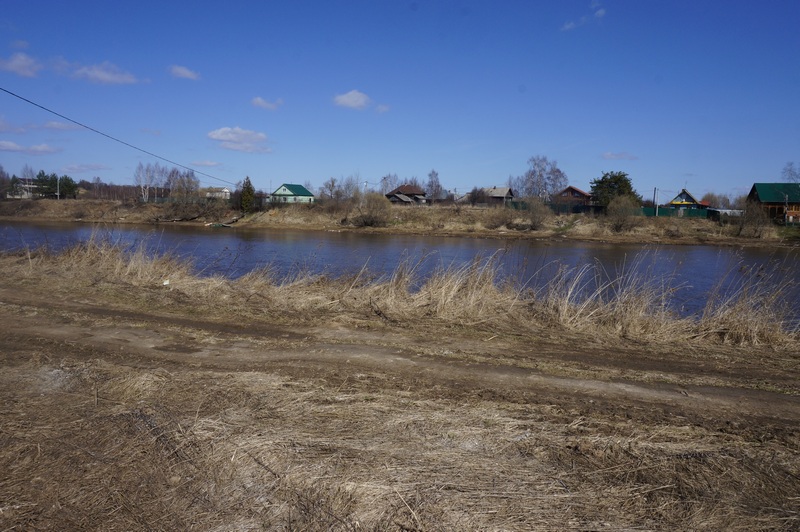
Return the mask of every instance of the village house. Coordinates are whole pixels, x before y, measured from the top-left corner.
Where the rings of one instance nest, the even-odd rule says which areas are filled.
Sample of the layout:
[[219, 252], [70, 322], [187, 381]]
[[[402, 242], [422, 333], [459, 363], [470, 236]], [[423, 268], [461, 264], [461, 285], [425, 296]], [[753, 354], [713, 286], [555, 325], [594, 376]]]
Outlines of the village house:
[[800, 183], [754, 183], [748, 196], [748, 202], [752, 202], [758, 204], [764, 211], [770, 219], [786, 223], [796, 223], [800, 218]]
[[385, 195], [388, 200], [393, 204], [399, 204], [410, 205], [427, 203], [427, 197], [425, 191], [420, 187], [413, 185], [405, 184], [396, 188]]
[[552, 199], [554, 203], [587, 206], [591, 205], [592, 199], [591, 194], [580, 189], [571, 185], [554, 195]]
[[222, 199], [226, 200], [230, 200], [231, 194], [230, 190], [226, 187], [219, 188], [215, 187], [209, 187], [206, 191], [206, 198]]
[[282, 184], [276, 191], [272, 193], [270, 197], [271, 203], [313, 203], [315, 199], [313, 194], [308, 189], [302, 185], [296, 184]]
[[590, 212], [594, 204], [592, 195], [574, 186], [571, 185], [552, 196], [551, 201], [551, 207], [557, 214], [578, 213]]
[[36, 194], [37, 185], [29, 183], [17, 182], [14, 185], [10, 191], [6, 193], [6, 199], [33, 199]]
[[498, 187], [494, 186], [490, 188], [482, 188], [487, 205], [504, 205], [513, 200], [514, 196], [512, 189], [508, 187]]
[[700, 209], [708, 209], [710, 205], [709, 202], [699, 201], [685, 189], [682, 189], [680, 193], [666, 205], [672, 209], [682, 210], [689, 209], [693, 210]]

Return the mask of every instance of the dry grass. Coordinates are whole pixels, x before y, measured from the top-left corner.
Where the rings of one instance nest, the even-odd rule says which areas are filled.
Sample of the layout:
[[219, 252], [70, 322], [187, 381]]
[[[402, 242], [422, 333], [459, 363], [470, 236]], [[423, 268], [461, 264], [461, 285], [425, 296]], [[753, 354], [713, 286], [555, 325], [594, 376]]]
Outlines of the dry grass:
[[698, 324], [698, 333], [704, 338], [716, 337], [723, 342], [738, 345], [772, 345], [775, 340], [793, 336], [797, 338], [800, 327], [800, 318], [796, 317], [791, 322], [792, 310], [791, 303], [784, 297], [788, 290], [787, 282], [783, 281], [780, 269], [788, 265], [749, 267], [740, 264], [738, 268], [743, 275], [733, 275], [732, 271], [715, 289], [710, 296]]
[[331, 278], [302, 271], [281, 277], [267, 267], [231, 281], [222, 277], [201, 277], [193, 272], [190, 265], [169, 256], [151, 257], [143, 245], [126, 250], [103, 238], [94, 238], [55, 255], [46, 249], [31, 251], [17, 264], [31, 275], [63, 276], [92, 285], [130, 285], [144, 288], [141, 297], [151, 297], [165, 289], [206, 308], [252, 316], [279, 313], [292, 319], [308, 320], [323, 315], [347, 314], [375, 318], [397, 326], [429, 319], [446, 325], [477, 328], [503, 333], [528, 333], [545, 327], [590, 332], [600, 337], [623, 338], [661, 342], [722, 342], [737, 345], [791, 346], [798, 338], [798, 324], [789, 320], [792, 311], [775, 276], [758, 271], [736, 284], [724, 283], [710, 296], [701, 317], [679, 317], [673, 310], [672, 300], [680, 289], [638, 264], [611, 276], [598, 265], [560, 269], [537, 288], [528, 288], [501, 277], [497, 257], [477, 258], [470, 264], [441, 268], [424, 278], [420, 271], [424, 259], [402, 262], [389, 278], [374, 278], [365, 266], [355, 277]]
[[384, 387], [376, 397], [375, 382], [387, 376], [359, 374], [337, 385], [252, 372], [140, 371], [98, 362], [39, 366], [31, 381], [7, 386], [18, 373], [3, 375], [3, 399], [26, 400], [25, 416], [4, 413], [0, 462], [7, 473], [0, 482], [3, 505], [0, 524], [33, 528], [177, 530], [195, 528], [210, 530], [469, 530], [638, 529], [791, 530], [800, 523], [791, 501], [800, 496], [798, 462], [789, 450], [775, 442], [765, 446], [703, 428], [640, 420], [634, 425], [576, 415], [549, 404], [439, 398]]
[[[569, 389], [550, 392], [527, 381], [514, 385], [507, 375], [494, 385], [463, 372], [457, 376], [413, 370], [405, 374], [388, 367], [305, 361], [307, 346], [296, 348], [288, 362], [244, 362], [236, 369], [197, 358], [183, 365], [151, 354], [139, 359], [114, 345], [105, 352], [48, 340], [34, 331], [33, 341], [3, 344], [4, 365], [0, 380], [0, 456], [0, 529], [411, 531], [432, 530], [797, 530], [800, 525], [800, 443], [796, 429], [770, 418], [742, 417], [719, 406], [711, 413], [673, 399], [655, 405]], [[84, 288], [125, 300], [126, 308], [144, 306], [185, 316], [202, 309], [204, 320], [224, 314], [228, 322], [303, 323], [341, 319], [380, 320], [390, 328], [412, 328], [426, 322], [454, 328], [474, 328], [520, 335], [530, 344], [541, 327], [591, 331], [596, 336], [774, 345], [796, 340], [796, 332], [783, 329], [738, 336], [709, 327], [711, 314], [697, 321], [677, 319], [666, 310], [674, 288], [628, 275], [611, 276], [592, 267], [564, 270], [550, 284], [536, 290], [502, 282], [493, 256], [422, 277], [419, 263], [406, 261], [388, 278], [373, 278], [366, 268], [350, 278], [331, 279], [299, 272], [284, 278], [267, 269], [233, 280], [200, 277], [186, 264], [169, 257], [150, 258], [142, 247], [123, 249], [108, 240], [95, 239], [57, 254], [44, 249], [0, 258], [8, 279], [30, 284], [40, 283], [56, 297], [77, 297]], [[720, 320], [734, 320], [742, 307], [775, 322], [783, 307], [766, 305], [755, 274], [748, 285], [719, 293]], [[190, 328], [185, 336], [202, 336], [202, 329]], [[20, 333], [9, 327], [0, 342]]]

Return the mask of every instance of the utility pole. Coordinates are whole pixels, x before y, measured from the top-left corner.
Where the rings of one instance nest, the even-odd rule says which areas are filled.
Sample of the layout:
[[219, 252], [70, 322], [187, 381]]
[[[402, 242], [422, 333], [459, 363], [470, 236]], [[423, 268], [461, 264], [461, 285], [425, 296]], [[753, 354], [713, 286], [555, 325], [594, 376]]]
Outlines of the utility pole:
[[658, 215], [658, 197], [657, 192], [658, 194], [658, 189], [654, 187], [654, 199], [653, 199], [655, 210], [655, 216], [657, 219]]

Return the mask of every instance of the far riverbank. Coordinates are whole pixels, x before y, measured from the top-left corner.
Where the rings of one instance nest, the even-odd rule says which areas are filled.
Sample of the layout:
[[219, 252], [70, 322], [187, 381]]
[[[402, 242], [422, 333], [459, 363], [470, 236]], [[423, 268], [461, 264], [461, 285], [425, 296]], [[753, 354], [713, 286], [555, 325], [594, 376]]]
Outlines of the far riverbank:
[[9, 200], [0, 202], [0, 219], [15, 221], [50, 221], [113, 224], [174, 224], [202, 226], [217, 223], [225, 223], [239, 227], [327, 231], [476, 238], [559, 240], [633, 244], [752, 246], [800, 246], [800, 230], [769, 225], [745, 228], [740, 224], [722, 224], [709, 220], [682, 218], [648, 218], [640, 216], [631, 219], [625, 230], [615, 231], [606, 216], [572, 215], [550, 216], [534, 230], [526, 212], [507, 209], [464, 206], [393, 206], [387, 211], [383, 223], [368, 227], [358, 227], [354, 222], [358, 215], [357, 209], [344, 209], [318, 204], [309, 206], [297, 205], [275, 208], [246, 215], [229, 209], [222, 204], [210, 205], [140, 204], [106, 200]]

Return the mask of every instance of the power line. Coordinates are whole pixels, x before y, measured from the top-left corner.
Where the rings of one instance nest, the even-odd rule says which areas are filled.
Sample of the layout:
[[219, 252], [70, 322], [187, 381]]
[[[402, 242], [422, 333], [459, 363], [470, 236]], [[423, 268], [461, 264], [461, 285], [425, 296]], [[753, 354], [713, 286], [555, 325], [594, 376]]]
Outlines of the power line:
[[0, 90], [25, 102], [77, 125], [121, 144], [171, 164], [191, 171], [197, 174], [231, 185], [236, 186], [236, 184], [176, 162], [136, 146], [77, 121], [17, 94], [0, 86]]

